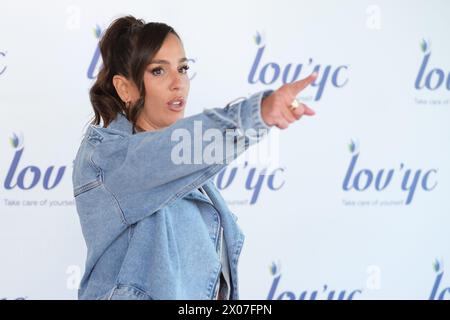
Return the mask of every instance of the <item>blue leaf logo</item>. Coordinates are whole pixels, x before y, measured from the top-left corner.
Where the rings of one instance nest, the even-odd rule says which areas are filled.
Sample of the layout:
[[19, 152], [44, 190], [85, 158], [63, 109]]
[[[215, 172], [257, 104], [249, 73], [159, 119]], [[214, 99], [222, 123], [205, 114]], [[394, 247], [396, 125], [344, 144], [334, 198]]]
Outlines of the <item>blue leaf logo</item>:
[[439, 262], [438, 259], [434, 259], [436, 260], [433, 263], [433, 268], [436, 273], [439, 273], [442, 267], [442, 263]]
[[23, 145], [23, 136], [21, 132], [20, 136], [19, 136], [14, 133], [13, 132], [13, 136], [9, 138], [10, 145], [15, 149], [21, 149]]
[[359, 152], [359, 144], [356, 140], [356, 143], [352, 138], [351, 141], [349, 145], [348, 146], [350, 153], [354, 154]]
[[429, 40], [423, 39], [422, 40], [420, 43], [420, 47], [423, 53], [426, 54], [430, 52], [431, 50], [431, 41], [428, 39]]
[[277, 266], [277, 263], [273, 262], [272, 262], [271, 266], [269, 267], [270, 273], [274, 276], [280, 273], [281, 269], [280, 264], [279, 262]]
[[254, 35], [254, 40], [257, 46], [260, 46], [263, 42], [263, 37], [257, 30], [256, 35]]
[[94, 35], [96, 39], [100, 39], [102, 32], [101, 28], [97, 23], [96, 26], [93, 30]]

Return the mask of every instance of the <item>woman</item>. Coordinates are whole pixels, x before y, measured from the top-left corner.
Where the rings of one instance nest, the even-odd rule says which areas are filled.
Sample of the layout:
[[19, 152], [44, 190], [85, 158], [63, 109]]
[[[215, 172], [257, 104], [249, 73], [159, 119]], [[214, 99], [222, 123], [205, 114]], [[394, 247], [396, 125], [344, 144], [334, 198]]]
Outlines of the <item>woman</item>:
[[[87, 246], [87, 260], [78, 295], [80, 299], [238, 299], [237, 261], [245, 238], [236, 222], [236, 216], [232, 214], [212, 181], [213, 176], [252, 144], [263, 138], [272, 125], [284, 129], [303, 115], [314, 115], [313, 110], [295, 100], [296, 95], [315, 79], [315, 73], [304, 80], [284, 85], [278, 91], [268, 90], [254, 94], [249, 98], [222, 108], [208, 109], [195, 116], [183, 118], [189, 90], [188, 66], [182, 42], [172, 27], [162, 23], [146, 23], [131, 16], [116, 19], [106, 31], [100, 42], [103, 65], [90, 92], [95, 118], [86, 131], [74, 163], [73, 178], [74, 195], [83, 233]], [[197, 161], [193, 163], [177, 163], [174, 159], [174, 150], [179, 146], [173, 138], [180, 132], [191, 134], [199, 123], [204, 131], [215, 130], [224, 138], [231, 129], [237, 132], [233, 139], [226, 139], [222, 147], [234, 150], [219, 161]]]

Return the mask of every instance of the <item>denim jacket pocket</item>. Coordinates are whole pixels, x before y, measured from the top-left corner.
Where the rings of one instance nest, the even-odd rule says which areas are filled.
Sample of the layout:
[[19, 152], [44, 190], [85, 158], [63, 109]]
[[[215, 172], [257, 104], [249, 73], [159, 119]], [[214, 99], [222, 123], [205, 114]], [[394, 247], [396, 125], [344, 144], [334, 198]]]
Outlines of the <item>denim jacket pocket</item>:
[[108, 300], [153, 300], [153, 298], [142, 290], [135, 287], [131, 285], [123, 285], [121, 284], [116, 286], [110, 291], [108, 295], [104, 296], [103, 299]]

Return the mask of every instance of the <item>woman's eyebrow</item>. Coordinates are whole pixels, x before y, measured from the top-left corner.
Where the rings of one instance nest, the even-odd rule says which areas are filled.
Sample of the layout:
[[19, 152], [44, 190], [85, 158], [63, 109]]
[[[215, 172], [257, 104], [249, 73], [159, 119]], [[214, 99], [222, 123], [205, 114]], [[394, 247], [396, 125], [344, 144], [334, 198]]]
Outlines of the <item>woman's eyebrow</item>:
[[[153, 60], [149, 63], [152, 64], [170, 64], [170, 62], [166, 60], [160, 59], [158, 60]], [[185, 57], [179, 60], [179, 64], [180, 63], [184, 62], [187, 61], [189, 60]]]

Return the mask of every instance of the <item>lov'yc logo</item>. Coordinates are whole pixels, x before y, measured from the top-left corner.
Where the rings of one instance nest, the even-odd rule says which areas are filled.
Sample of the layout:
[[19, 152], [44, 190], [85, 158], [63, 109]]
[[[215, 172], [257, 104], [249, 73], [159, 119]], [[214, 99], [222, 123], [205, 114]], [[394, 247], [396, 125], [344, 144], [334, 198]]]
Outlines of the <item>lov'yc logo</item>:
[[421, 51], [423, 52], [423, 56], [421, 64], [419, 68], [415, 83], [415, 89], [420, 90], [425, 89], [433, 91], [440, 89], [450, 90], [450, 72], [443, 69], [435, 65], [433, 66], [429, 65], [431, 56], [431, 41], [423, 39], [420, 44]]
[[433, 269], [436, 274], [436, 277], [429, 298], [429, 300], [444, 300], [447, 293], [449, 298], [450, 296], [450, 287], [446, 287], [442, 288], [441, 283], [444, 276], [444, 274], [443, 263], [436, 259], [434, 263], [433, 264]]
[[332, 288], [326, 284], [322, 285], [320, 289], [304, 290], [297, 294], [293, 291], [286, 290], [281, 292], [282, 293], [277, 293], [278, 288], [279, 288], [282, 276], [280, 268], [280, 263], [276, 264], [274, 261], [270, 267], [270, 272], [273, 278], [272, 283], [266, 300], [315, 300], [319, 299], [332, 300], [352, 300], [358, 295], [362, 294], [363, 290], [361, 289], [343, 289], [337, 290]]
[[14, 150], [14, 154], [5, 179], [4, 182], [4, 188], [8, 190], [16, 188], [24, 190], [29, 190], [35, 187], [40, 183], [42, 183], [42, 187], [46, 190], [53, 189], [58, 186], [62, 179], [66, 170], [66, 166], [62, 166], [58, 168], [52, 165], [46, 168], [41, 168], [35, 165], [21, 165], [23, 155], [25, 148], [23, 144], [24, 140], [22, 134], [17, 135], [13, 132], [13, 136], [9, 138], [10, 145]]
[[342, 189], [346, 192], [365, 192], [370, 190], [382, 192], [391, 188], [397, 188], [406, 193], [406, 198], [405, 205], [411, 204], [417, 191], [424, 191], [429, 192], [435, 189], [438, 183], [436, 177], [438, 169], [434, 168], [428, 169], [418, 168], [420, 169], [413, 169], [409, 168], [402, 162], [397, 167], [372, 169], [367, 167], [359, 168], [361, 162], [360, 157], [359, 143], [352, 140], [348, 147], [351, 154], [350, 161], [343, 180]]
[[318, 77], [310, 86], [317, 89], [313, 99], [317, 101], [321, 99], [325, 91], [326, 87], [330, 85], [335, 88], [343, 88], [348, 82], [347, 72], [349, 67], [348, 65], [343, 65], [333, 66], [329, 64], [325, 65], [314, 62], [314, 58], [310, 58], [305, 62], [291, 62], [284, 65], [275, 61], [263, 62], [266, 48], [261, 34], [258, 32], [254, 37], [254, 41], [257, 47], [256, 53], [248, 75], [248, 84], [256, 84], [261, 83], [265, 85], [271, 85], [278, 81], [284, 84], [293, 82], [299, 79], [302, 74], [310, 74], [313, 72], [318, 72]]

